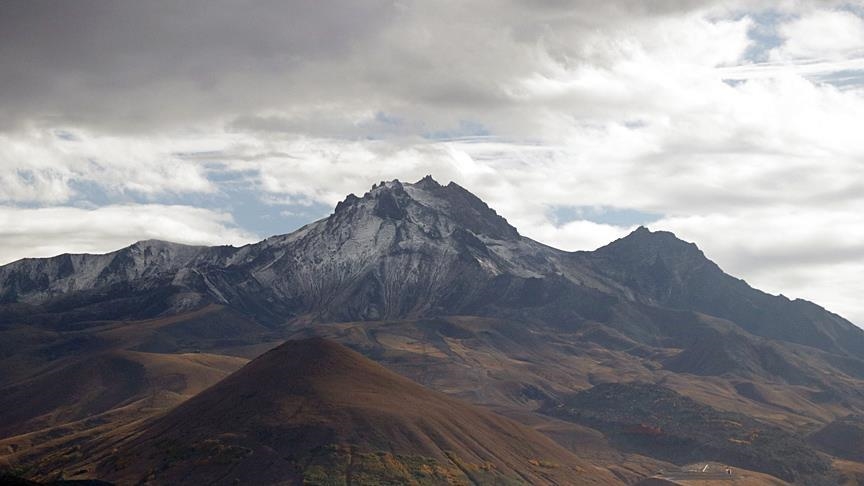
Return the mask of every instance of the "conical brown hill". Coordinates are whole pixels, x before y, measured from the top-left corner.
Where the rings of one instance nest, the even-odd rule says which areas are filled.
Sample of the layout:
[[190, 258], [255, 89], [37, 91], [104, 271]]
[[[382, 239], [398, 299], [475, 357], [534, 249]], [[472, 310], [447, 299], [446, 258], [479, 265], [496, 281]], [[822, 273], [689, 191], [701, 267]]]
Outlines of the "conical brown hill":
[[617, 484], [607, 471], [592, 467], [538, 432], [491, 412], [425, 388], [334, 342], [316, 338], [287, 342], [256, 359], [237, 372], [158, 419], [142, 425], [140, 430], [99, 461], [97, 477], [120, 482], [249, 484], [449, 484]]

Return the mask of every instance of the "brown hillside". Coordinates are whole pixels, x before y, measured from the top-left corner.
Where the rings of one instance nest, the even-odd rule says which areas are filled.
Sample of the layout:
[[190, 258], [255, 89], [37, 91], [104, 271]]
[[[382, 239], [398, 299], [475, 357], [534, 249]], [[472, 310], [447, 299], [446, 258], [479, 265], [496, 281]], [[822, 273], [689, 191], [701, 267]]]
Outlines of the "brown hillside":
[[337, 476], [346, 481], [377, 481], [381, 484], [501, 483], [562, 484], [616, 484], [616, 478], [585, 463], [538, 432], [491, 412], [429, 390], [336, 343], [318, 338], [286, 343], [256, 359], [231, 376], [159, 418], [146, 423], [117, 443], [105, 443], [90, 452], [97, 463], [94, 476], [123, 484], [145, 480], [155, 484], [200, 483], [289, 483]]
[[59, 365], [57, 369], [44, 372], [31, 379], [0, 389], [0, 438], [10, 438], [16, 435], [67, 424], [135, 404], [142, 410], [156, 410], [169, 408], [215, 383], [243, 365], [245, 360], [241, 358], [203, 354], [180, 354], [172, 355], [126, 351], [113, 351], [97, 354]]

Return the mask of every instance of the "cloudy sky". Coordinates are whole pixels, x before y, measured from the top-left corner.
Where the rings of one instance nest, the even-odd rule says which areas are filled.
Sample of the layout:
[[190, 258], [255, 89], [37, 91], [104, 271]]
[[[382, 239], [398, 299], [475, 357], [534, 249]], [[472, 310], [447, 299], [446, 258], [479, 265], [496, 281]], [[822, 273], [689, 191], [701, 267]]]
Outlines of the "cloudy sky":
[[328, 213], [349, 192], [363, 194], [376, 180], [413, 180], [430, 173], [441, 182], [456, 181], [487, 201], [527, 236], [563, 249], [594, 249], [644, 224], [695, 242], [726, 270], [769, 292], [810, 299], [864, 326], [864, 30], [864, 4], [858, 1], [571, 0], [153, 1], [148, 2], [7, 0], [0, 3], [0, 263], [67, 252], [106, 252], [148, 237], [184, 242], [240, 244], [291, 231]]

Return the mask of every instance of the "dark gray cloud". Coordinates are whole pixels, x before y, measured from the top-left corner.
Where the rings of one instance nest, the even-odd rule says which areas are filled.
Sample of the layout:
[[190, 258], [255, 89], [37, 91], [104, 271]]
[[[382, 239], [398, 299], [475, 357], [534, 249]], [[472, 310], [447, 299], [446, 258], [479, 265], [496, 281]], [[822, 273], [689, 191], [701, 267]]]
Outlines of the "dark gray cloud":
[[43, 123], [96, 125], [108, 129], [121, 125], [141, 126], [263, 108], [281, 93], [291, 99], [303, 99], [304, 84], [297, 82], [297, 73], [323, 62], [334, 63], [365, 47], [398, 12], [389, 1], [339, 2], [319, 2], [314, 0], [237, 2], [227, 1], [149, 1], [145, 2], [12, 0], [0, 2], [0, 104], [5, 124], [30, 121]]
[[7, 130], [24, 124], [93, 126], [103, 130], [127, 131], [159, 129], [205, 119], [239, 116], [257, 116], [260, 110], [310, 109], [329, 104], [343, 108], [410, 111], [446, 125], [466, 116], [447, 117], [447, 111], [483, 110], [493, 112], [518, 104], [506, 90], [506, 85], [528, 72], [542, 71], [543, 55], [571, 68], [588, 59], [595, 63], [607, 54], [599, 51], [587, 52], [581, 42], [585, 34], [662, 15], [687, 13], [719, 2], [715, 1], [625, 0], [612, 2], [537, 0], [435, 2], [370, 0], [361, 2], [188, 0], [179, 2], [160, 0], [138, 2], [21, 0], [0, 2], [0, 121]]

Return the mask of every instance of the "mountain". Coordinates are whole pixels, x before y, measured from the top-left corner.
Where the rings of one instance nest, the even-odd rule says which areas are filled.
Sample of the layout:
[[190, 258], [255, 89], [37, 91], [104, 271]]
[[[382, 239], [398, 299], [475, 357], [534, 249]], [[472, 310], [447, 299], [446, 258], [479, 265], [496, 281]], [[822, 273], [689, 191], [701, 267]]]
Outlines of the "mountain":
[[[0, 414], [0, 460], [23, 463], [43, 456], [45, 439], [57, 450], [79, 434], [102, 434], [106, 428], [124, 429], [165, 412], [191, 395], [193, 388], [180, 392], [157, 364], [198, 354], [235, 360], [252, 359], [283, 340], [321, 336], [340, 342], [422, 385], [540, 426], [580, 455], [632, 482], [673, 456], [623, 449], [608, 434], [588, 430], [570, 415], [554, 420], [541, 410], [592, 387], [617, 382], [652, 383], [724, 413], [738, 413], [803, 438], [844, 416], [864, 414], [864, 332], [843, 318], [809, 302], [766, 294], [727, 274], [694, 245], [665, 232], [642, 228], [593, 252], [565, 252], [528, 239], [476, 196], [454, 183], [440, 185], [429, 176], [415, 183], [382, 182], [361, 196], [348, 195], [329, 216], [295, 231], [241, 247], [192, 247], [148, 240], [105, 255], [66, 255], [45, 259], [26, 259], [0, 267], [0, 396], [13, 397], [21, 409]], [[39, 392], [61, 382], [84, 382], [86, 400], [47, 399]], [[143, 406], [144, 389], [170, 398], [154, 406]], [[215, 383], [217, 372], [195, 380], [196, 387]], [[707, 438], [705, 425], [691, 437]]]
[[386, 484], [574, 484], [616, 484], [614, 476], [591, 467], [538, 432], [490, 412], [427, 389], [338, 344], [321, 338], [287, 342], [259, 357], [235, 373], [166, 414], [126, 432], [115, 442], [83, 447], [84, 455], [94, 458], [96, 476], [123, 484], [259, 484], [277, 480], [282, 484], [305, 484], [327, 479], [327, 484], [369, 484], [370, 480]]
[[[429, 177], [415, 184], [384, 182], [360, 198], [351, 195], [338, 204], [333, 215], [288, 235], [278, 236], [238, 249], [227, 247], [207, 248], [187, 247], [160, 242], [142, 242], [108, 255], [64, 255], [50, 259], [24, 259], [0, 268], [0, 295], [5, 302], [34, 305], [38, 309], [24, 308], [23, 315], [80, 313], [80, 319], [100, 317], [109, 312], [111, 318], [148, 317], [181, 311], [208, 303], [225, 303], [269, 321], [310, 313], [326, 320], [375, 319], [443, 312], [473, 306], [494, 293], [492, 288], [474, 289], [476, 283], [502, 276], [525, 280], [556, 272], [545, 247], [519, 236], [518, 232], [484, 203], [457, 184], [441, 186]], [[111, 310], [85, 311], [111, 301]], [[514, 285], [501, 279], [500, 285]]]
[[727, 275], [693, 244], [682, 241], [669, 232], [653, 232], [641, 227], [628, 236], [592, 252], [581, 253], [593, 263], [593, 268], [634, 292], [634, 298], [654, 305], [690, 310], [730, 320], [755, 335], [814, 347], [825, 350], [856, 356], [864, 356], [864, 335], [859, 328], [848, 321], [812, 303], [799, 299], [792, 301], [783, 296], [773, 296], [752, 288], [744, 281]]
[[688, 310], [729, 320], [752, 335], [803, 345], [846, 356], [864, 356], [864, 333], [851, 323], [811, 303], [765, 294], [724, 273], [694, 245], [680, 240], [670, 233], [641, 229], [594, 252], [562, 252], [525, 238], [477, 197], [453, 182], [443, 187], [429, 176], [416, 183], [382, 182], [361, 198], [351, 195], [337, 205], [333, 215], [288, 234], [243, 247], [193, 247], [148, 240], [106, 255], [64, 255], [47, 259], [25, 259], [0, 268], [0, 302], [6, 302], [0, 321], [17, 319], [75, 321], [154, 317], [203, 307], [208, 304], [225, 304], [270, 325], [301, 316], [319, 321], [372, 320], [462, 314], [539, 319], [564, 325], [578, 325], [588, 321], [608, 322], [621, 313], [641, 312], [639, 305]]
[[23, 259], [0, 268], [0, 302], [40, 303], [69, 293], [89, 291], [127, 285], [131, 282], [146, 280], [158, 280], [168, 274], [176, 272], [191, 261], [204, 247], [189, 246], [155, 240], [148, 240], [139, 242], [115, 252], [102, 255], [78, 254], [65, 254], [51, 258]]

